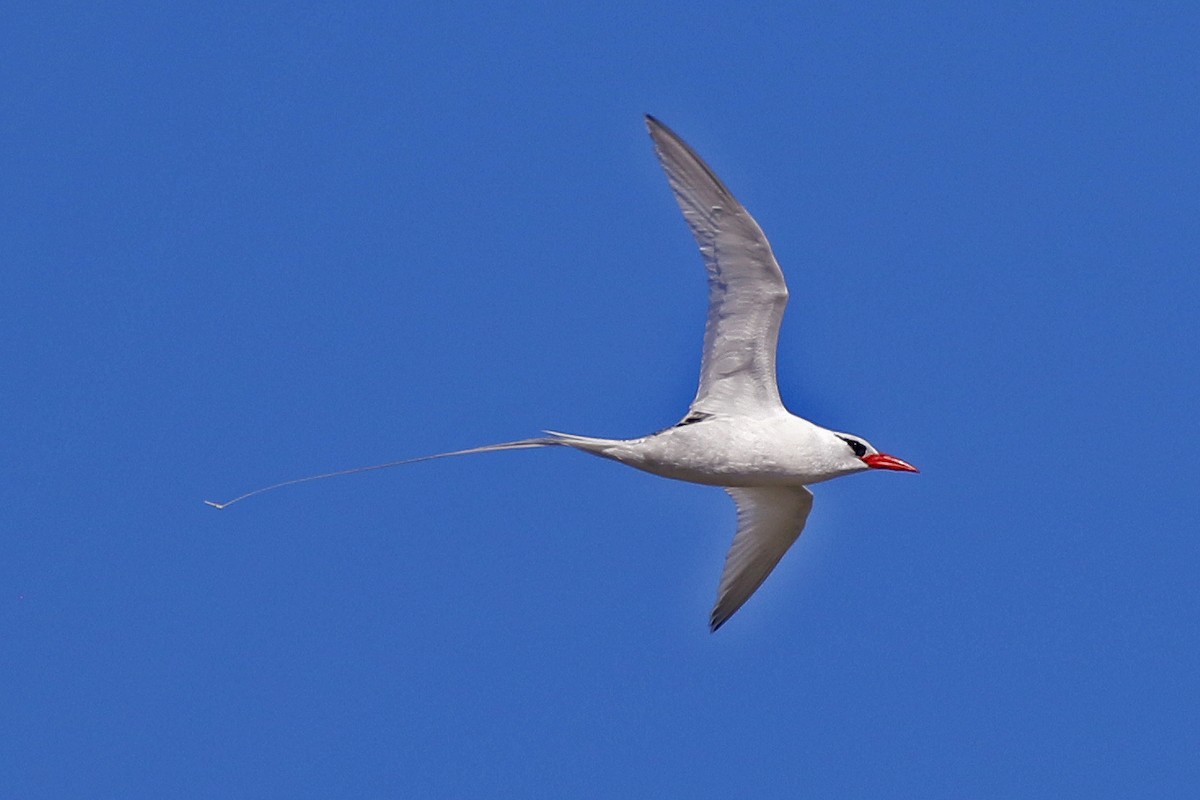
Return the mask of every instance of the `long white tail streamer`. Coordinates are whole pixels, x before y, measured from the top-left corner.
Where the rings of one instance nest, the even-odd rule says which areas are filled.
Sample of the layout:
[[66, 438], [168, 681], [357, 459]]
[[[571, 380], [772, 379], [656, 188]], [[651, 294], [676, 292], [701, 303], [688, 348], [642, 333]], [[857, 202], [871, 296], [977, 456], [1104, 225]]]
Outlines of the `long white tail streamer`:
[[384, 469], [409, 464], [454, 456], [505, 450], [523, 449], [570, 444], [560, 438], [534, 438], [418, 457], [308, 476], [289, 480], [253, 490], [223, 503], [205, 500], [205, 504], [218, 509], [223, 509], [248, 498], [288, 486], [328, 478]]

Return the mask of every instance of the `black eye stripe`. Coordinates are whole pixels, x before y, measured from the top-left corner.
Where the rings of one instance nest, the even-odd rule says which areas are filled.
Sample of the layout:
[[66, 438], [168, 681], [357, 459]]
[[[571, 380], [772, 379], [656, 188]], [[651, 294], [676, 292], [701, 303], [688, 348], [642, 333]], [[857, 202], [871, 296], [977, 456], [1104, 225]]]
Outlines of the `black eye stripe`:
[[838, 437], [843, 439], [851, 449], [855, 455], [855, 456], [860, 457], [864, 456], [866, 452], [866, 447], [860, 442], [848, 438]]

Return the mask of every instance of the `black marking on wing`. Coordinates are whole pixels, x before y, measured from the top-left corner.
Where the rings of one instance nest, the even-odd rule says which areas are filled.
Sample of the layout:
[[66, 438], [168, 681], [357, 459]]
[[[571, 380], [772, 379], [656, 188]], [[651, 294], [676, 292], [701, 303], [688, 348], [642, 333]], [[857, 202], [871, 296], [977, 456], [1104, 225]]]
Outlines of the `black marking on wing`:
[[711, 418], [712, 414], [704, 412], [692, 412], [686, 416], [683, 420], [672, 427], [680, 427], [700, 422], [705, 420]]

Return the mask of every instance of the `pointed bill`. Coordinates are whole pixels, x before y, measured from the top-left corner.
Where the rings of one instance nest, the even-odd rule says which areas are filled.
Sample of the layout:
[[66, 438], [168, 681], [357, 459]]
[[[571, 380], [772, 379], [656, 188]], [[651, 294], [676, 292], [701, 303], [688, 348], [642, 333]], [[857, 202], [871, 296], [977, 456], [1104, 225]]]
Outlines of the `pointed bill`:
[[905, 471], [917, 473], [920, 472], [916, 467], [894, 456], [883, 453], [874, 453], [862, 457], [863, 462], [873, 469], [881, 469], [897, 471]]

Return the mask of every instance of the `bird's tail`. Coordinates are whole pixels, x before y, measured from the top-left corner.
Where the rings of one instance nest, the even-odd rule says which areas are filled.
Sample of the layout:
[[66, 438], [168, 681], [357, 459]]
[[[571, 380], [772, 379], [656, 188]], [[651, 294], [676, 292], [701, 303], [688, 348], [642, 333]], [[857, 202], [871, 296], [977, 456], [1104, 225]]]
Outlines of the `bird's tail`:
[[536, 440], [545, 442], [552, 445], [567, 446], [577, 450], [604, 457], [613, 457], [613, 449], [623, 444], [622, 440], [583, 436], [553, 431], [544, 431], [551, 438]]
[[206, 500], [205, 504], [219, 509], [223, 509], [248, 498], [288, 486], [328, 478], [349, 475], [454, 456], [509, 450], [537, 448], [552, 446], [566, 446], [603, 456], [605, 446], [613, 444], [613, 440], [599, 439], [547, 431], [548, 436], [482, 446], [478, 447], [393, 461], [375, 465], [365, 466], [308, 476], [289, 480], [256, 489], [222, 503]]

